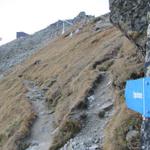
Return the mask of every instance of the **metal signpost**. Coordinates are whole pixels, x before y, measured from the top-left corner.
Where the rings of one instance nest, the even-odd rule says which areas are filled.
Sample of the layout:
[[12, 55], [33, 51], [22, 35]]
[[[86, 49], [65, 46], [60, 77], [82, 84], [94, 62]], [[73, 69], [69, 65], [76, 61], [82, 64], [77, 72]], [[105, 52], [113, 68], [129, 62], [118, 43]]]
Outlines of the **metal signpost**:
[[150, 118], [150, 77], [146, 77], [148, 78], [143, 78], [136, 80], [131, 80], [127, 81], [125, 93], [126, 101], [126, 105], [127, 103], [128, 108], [140, 113], [144, 118]]
[[143, 120], [141, 128], [141, 150], [150, 150], [150, 12], [148, 12], [148, 16], [147, 18], [148, 22], [147, 37], [146, 53], [145, 64], [145, 75], [148, 77], [142, 79], [134, 80], [127, 81], [125, 94], [126, 98], [126, 103], [128, 108], [140, 113], [143, 117]]

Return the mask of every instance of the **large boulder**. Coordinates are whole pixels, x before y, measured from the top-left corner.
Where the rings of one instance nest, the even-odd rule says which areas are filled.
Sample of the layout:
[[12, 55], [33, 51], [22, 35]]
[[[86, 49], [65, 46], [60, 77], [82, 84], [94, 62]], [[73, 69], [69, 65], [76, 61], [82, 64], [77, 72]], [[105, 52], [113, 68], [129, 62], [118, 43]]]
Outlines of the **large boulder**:
[[147, 25], [148, 27], [147, 18], [147, 13], [150, 8], [149, 0], [109, 0], [110, 4], [110, 11], [111, 9], [110, 18], [111, 22], [122, 30], [129, 39], [134, 41], [136, 45], [140, 48], [145, 51], [146, 35]]

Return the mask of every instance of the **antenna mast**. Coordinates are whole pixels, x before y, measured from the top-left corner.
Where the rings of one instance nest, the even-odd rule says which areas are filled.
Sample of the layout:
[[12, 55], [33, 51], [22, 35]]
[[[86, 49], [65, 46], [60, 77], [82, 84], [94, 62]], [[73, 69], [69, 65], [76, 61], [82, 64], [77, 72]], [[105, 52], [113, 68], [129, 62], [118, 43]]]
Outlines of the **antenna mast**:
[[[64, 20], [63, 23], [62, 36], [65, 32], [65, 23], [70, 25], [73, 26], [74, 24], [66, 20]], [[71, 34], [72, 34], [72, 33], [71, 32]]]

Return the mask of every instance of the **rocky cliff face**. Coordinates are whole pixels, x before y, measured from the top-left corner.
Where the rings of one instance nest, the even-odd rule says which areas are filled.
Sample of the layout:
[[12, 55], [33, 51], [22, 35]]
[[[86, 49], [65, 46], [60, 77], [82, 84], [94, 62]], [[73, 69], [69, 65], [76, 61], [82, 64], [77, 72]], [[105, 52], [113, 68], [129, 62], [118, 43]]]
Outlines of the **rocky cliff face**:
[[148, 26], [147, 19], [147, 13], [149, 9], [150, 5], [149, 4], [149, 0], [110, 0], [110, 8], [111, 12], [110, 19], [112, 23], [120, 28], [126, 35], [128, 37], [135, 42], [137, 46], [139, 46], [143, 51], [145, 48], [146, 36], [147, 24]]

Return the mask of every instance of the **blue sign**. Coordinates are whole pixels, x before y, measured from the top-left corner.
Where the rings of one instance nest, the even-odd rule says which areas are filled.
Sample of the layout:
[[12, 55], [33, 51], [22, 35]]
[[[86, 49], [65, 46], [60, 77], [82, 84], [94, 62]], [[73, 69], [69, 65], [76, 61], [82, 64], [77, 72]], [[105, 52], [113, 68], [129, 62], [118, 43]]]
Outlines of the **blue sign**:
[[126, 103], [128, 108], [135, 111], [140, 113], [141, 114], [145, 117], [148, 118], [150, 118], [150, 78], [140, 78], [142, 79], [134, 80], [128, 80], [126, 84], [125, 93]]

